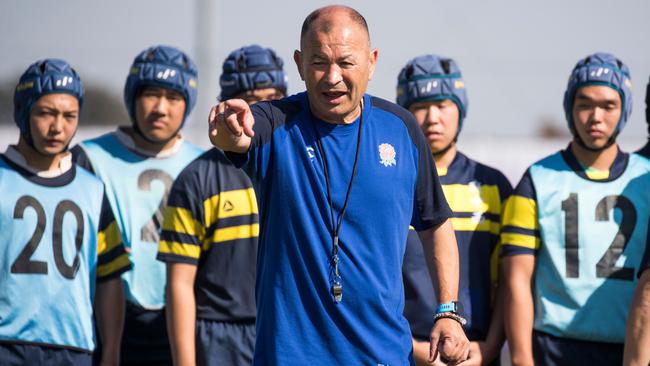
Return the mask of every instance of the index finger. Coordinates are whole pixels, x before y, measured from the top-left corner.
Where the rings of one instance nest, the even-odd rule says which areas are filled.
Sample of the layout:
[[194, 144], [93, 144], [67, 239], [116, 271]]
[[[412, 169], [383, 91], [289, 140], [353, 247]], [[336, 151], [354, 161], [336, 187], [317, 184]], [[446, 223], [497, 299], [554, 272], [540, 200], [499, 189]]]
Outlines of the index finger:
[[253, 126], [254, 124], [254, 119], [250, 107], [250, 105], [241, 99], [230, 99], [225, 102], [225, 107], [232, 113], [237, 114], [237, 119], [241, 126], [244, 134], [250, 137], [254, 136]]
[[229, 99], [224, 102], [226, 108], [227, 108], [233, 111], [234, 113], [239, 114], [247, 112], [245, 111], [250, 111], [250, 106], [244, 100], [240, 99]]

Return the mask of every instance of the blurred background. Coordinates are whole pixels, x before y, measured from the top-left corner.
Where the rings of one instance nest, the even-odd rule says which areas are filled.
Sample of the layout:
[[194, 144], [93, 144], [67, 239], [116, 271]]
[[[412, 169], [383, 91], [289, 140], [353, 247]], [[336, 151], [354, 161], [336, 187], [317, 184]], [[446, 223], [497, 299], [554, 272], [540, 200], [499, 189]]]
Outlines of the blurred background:
[[[561, 103], [569, 72], [578, 59], [597, 51], [613, 52], [631, 68], [634, 96], [634, 112], [620, 139], [624, 150], [637, 150], [647, 139], [644, 96], [650, 73], [650, 20], [650, 2], [646, 0], [615, 2], [600, 0], [552, 0], [529, 2], [512, 0], [470, 1], [403, 0], [399, 1], [341, 1], [360, 11], [368, 21], [373, 45], [379, 49], [379, 63], [369, 93], [394, 101], [397, 73], [410, 58], [427, 53], [436, 53], [455, 58], [463, 70], [470, 102], [468, 115], [459, 143], [460, 149], [472, 157], [501, 169], [515, 184], [530, 163], [566, 145], [570, 141]], [[311, 10], [330, 3], [323, 1], [303, 1], [115, 0], [104, 2], [73, 0], [5, 0], [0, 7], [0, 54], [4, 55], [0, 68], [0, 152], [19, 138], [13, 120], [12, 94], [18, 77], [33, 61], [48, 57], [64, 58], [76, 68], [85, 83], [87, 94], [77, 141], [107, 132], [119, 125], [130, 124], [122, 101], [122, 89], [130, 64], [137, 53], [153, 44], [169, 44], [185, 50], [199, 66], [199, 101], [183, 131], [190, 140], [207, 148], [207, 113], [219, 93], [218, 80], [224, 58], [234, 49], [254, 43], [274, 48], [284, 60], [291, 94], [305, 90], [292, 58], [298, 45], [301, 22]]]

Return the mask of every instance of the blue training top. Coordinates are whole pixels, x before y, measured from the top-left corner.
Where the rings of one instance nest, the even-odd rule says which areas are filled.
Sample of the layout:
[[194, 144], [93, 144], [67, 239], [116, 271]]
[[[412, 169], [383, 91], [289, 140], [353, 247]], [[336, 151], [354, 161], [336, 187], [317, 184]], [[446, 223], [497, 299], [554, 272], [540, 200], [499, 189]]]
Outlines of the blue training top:
[[316, 143], [317, 128], [327, 158], [335, 216], [340, 216], [355, 159], [359, 120], [347, 125], [335, 125], [317, 119], [311, 114], [306, 92], [278, 101], [258, 103], [252, 107], [255, 134], [248, 156], [229, 154], [234, 163], [244, 165], [256, 188], [260, 209], [260, 236], [256, 293], [258, 309], [255, 365], [309, 364], [314, 365], [411, 365], [411, 336], [407, 320], [403, 317], [404, 297], [401, 270], [409, 224], [420, 230], [433, 228], [445, 221], [451, 214], [442, 192], [428, 146], [412, 115], [394, 104], [368, 95], [364, 95], [363, 124], [358, 168], [340, 235], [340, 267], [344, 291], [342, 302], [336, 305], [330, 292], [330, 260], [332, 249], [330, 213], [322, 158]]

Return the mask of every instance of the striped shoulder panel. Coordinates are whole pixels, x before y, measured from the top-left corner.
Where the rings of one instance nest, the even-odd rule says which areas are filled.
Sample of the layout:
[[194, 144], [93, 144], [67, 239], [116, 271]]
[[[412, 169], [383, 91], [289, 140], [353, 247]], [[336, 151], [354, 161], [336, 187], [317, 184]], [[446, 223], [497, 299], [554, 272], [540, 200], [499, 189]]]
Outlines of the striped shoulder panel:
[[527, 171], [522, 178], [514, 192], [506, 202], [502, 220], [501, 245], [502, 245], [501, 254], [503, 256], [519, 254], [533, 254], [540, 248], [540, 237], [536, 195], [529, 171]]
[[505, 175], [500, 171], [494, 168], [485, 165], [477, 162], [477, 169], [476, 173], [480, 180], [485, 182], [489, 182], [497, 187], [499, 191], [501, 202], [504, 203], [509, 197], [513, 193], [513, 189], [512, 185]]
[[494, 235], [499, 235], [504, 201], [511, 193], [512, 189], [505, 176], [497, 170], [469, 159], [459, 152], [448, 170], [448, 175], [441, 179], [445, 196], [453, 212], [452, 225], [456, 231], [479, 231], [488, 232]]
[[499, 191], [497, 185], [479, 185], [472, 182], [468, 184], [447, 184], [442, 186], [447, 201], [453, 213], [452, 224], [455, 231], [486, 231], [498, 236], [500, 225], [501, 203]]
[[101, 281], [116, 277], [130, 269], [132, 267], [123, 243], [121, 234], [107, 198], [104, 195], [100, 217], [99, 231], [97, 238], [97, 251], [98, 255], [97, 272], [97, 280]]

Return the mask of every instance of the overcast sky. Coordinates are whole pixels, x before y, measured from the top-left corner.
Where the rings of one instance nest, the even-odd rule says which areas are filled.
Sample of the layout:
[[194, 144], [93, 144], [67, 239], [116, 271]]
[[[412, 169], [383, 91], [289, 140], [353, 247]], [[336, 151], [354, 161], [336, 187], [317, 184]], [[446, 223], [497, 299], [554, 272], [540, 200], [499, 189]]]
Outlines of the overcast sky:
[[[437, 53], [455, 58], [462, 68], [468, 90], [470, 105], [464, 133], [475, 135], [533, 134], [538, 131], [540, 120], [549, 119], [564, 129], [562, 97], [569, 73], [578, 59], [596, 51], [610, 51], [620, 57], [631, 68], [635, 103], [632, 119], [623, 136], [645, 136], [644, 95], [650, 72], [650, 1], [559, 0], [531, 1], [512, 0], [492, 1], [401, 1], [342, 1], [362, 12], [368, 21], [373, 45], [379, 49], [379, 64], [369, 90], [374, 95], [394, 100], [397, 73], [409, 59], [425, 53]], [[312, 10], [328, 3], [323, 1], [290, 1], [126, 0], [99, 1], [77, 0], [38, 1], [34, 0], [3, 0], [0, 13], [0, 54], [4, 55], [0, 67], [0, 81], [15, 80], [32, 61], [47, 57], [65, 58], [75, 66], [84, 80], [103, 83], [112, 93], [120, 96], [129, 65], [137, 53], [152, 44], [170, 44], [187, 51], [200, 66], [201, 99], [189, 127], [204, 129], [208, 105], [219, 93], [217, 81], [221, 70], [221, 63], [230, 51], [243, 45], [255, 43], [275, 48], [285, 61], [291, 93], [302, 91], [304, 87], [298, 76], [292, 57], [293, 50], [298, 46], [300, 26], [305, 16]]]

